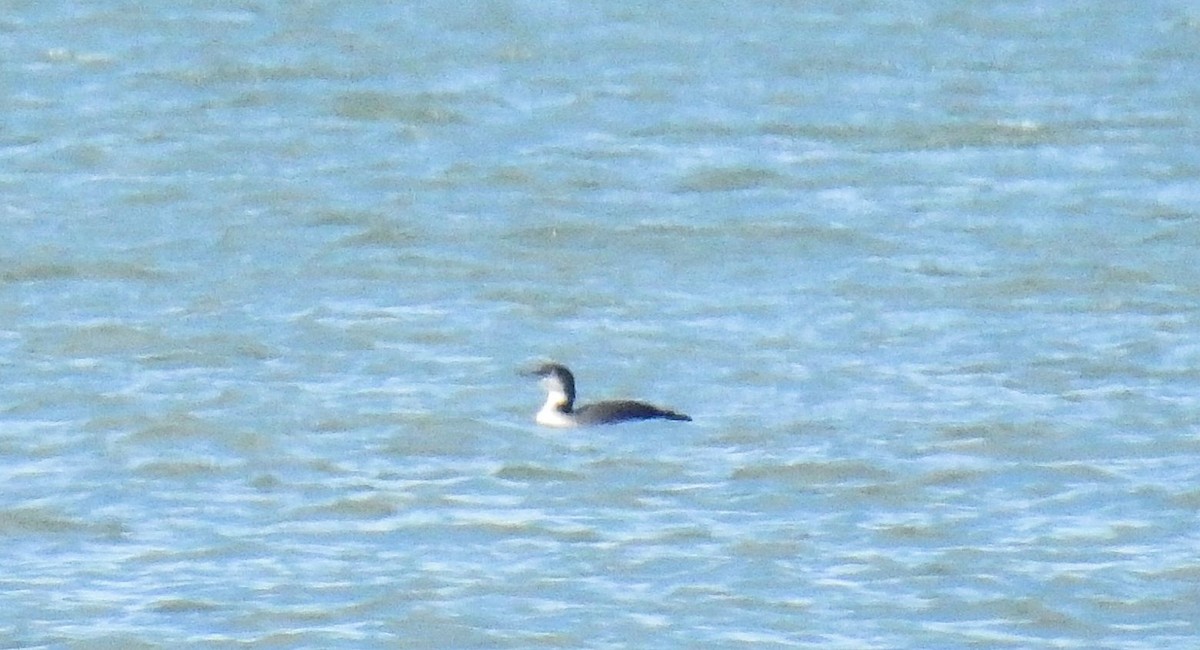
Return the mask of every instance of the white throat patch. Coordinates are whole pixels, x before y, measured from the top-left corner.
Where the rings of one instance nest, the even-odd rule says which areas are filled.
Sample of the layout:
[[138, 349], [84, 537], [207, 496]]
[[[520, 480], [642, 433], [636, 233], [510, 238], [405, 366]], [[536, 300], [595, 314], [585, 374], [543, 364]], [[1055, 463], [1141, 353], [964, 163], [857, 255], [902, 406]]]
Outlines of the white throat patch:
[[548, 394], [546, 401], [538, 412], [535, 419], [539, 425], [554, 427], [573, 427], [578, 425], [573, 418], [559, 409], [567, 403], [567, 396], [564, 392], [557, 390], [551, 390]]

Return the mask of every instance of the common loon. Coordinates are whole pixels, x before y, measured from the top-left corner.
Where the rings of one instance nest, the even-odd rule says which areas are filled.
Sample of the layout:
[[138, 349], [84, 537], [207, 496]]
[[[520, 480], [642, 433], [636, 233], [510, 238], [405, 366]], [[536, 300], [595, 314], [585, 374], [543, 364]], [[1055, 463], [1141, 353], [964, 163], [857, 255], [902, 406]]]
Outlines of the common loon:
[[627, 400], [605, 401], [574, 408], [575, 392], [575, 382], [572, 373], [565, 366], [555, 363], [546, 363], [531, 371], [528, 375], [540, 377], [542, 386], [548, 391], [547, 399], [535, 418], [538, 424], [553, 427], [570, 427], [617, 423], [627, 421], [653, 419], [664, 419], [680, 421], [692, 421], [689, 416], [641, 402]]

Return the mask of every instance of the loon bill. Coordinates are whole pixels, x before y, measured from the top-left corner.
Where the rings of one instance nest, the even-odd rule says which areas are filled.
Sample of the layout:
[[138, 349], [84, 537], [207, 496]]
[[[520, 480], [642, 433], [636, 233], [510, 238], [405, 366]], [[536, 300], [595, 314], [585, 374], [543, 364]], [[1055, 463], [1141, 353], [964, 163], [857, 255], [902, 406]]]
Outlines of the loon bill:
[[575, 388], [574, 376], [565, 366], [555, 363], [545, 363], [527, 374], [541, 378], [541, 383], [547, 392], [547, 400], [534, 418], [539, 425], [554, 427], [569, 427], [608, 424], [630, 421], [653, 419], [663, 419], [679, 421], [692, 421], [689, 416], [641, 402], [628, 400], [604, 401], [574, 408]]

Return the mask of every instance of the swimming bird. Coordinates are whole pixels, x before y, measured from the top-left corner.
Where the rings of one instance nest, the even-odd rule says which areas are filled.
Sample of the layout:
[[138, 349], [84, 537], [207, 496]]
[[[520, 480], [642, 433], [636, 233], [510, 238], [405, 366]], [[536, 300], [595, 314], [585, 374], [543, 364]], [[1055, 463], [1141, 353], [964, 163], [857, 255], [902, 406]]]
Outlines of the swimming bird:
[[541, 378], [540, 382], [547, 392], [547, 400], [534, 418], [538, 424], [553, 427], [569, 427], [608, 424], [637, 420], [662, 419], [681, 421], [692, 421], [689, 416], [641, 402], [628, 400], [604, 401], [575, 408], [575, 380], [570, 370], [561, 364], [547, 362], [527, 374]]

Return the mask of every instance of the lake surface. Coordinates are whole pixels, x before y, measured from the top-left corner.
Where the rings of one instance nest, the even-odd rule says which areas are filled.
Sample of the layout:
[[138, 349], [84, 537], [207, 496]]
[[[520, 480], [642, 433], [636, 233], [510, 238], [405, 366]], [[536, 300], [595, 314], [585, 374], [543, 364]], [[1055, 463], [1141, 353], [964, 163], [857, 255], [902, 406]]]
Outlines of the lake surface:
[[[1200, 635], [1200, 12], [1190, 2], [810, 3], [323, 2], [15, 3], [0, 18], [0, 558], [0, 648], [1197, 648]], [[541, 390], [518, 372], [549, 358], [575, 369], [582, 400], [633, 396], [685, 412], [696, 420], [561, 431], [534, 426]]]

